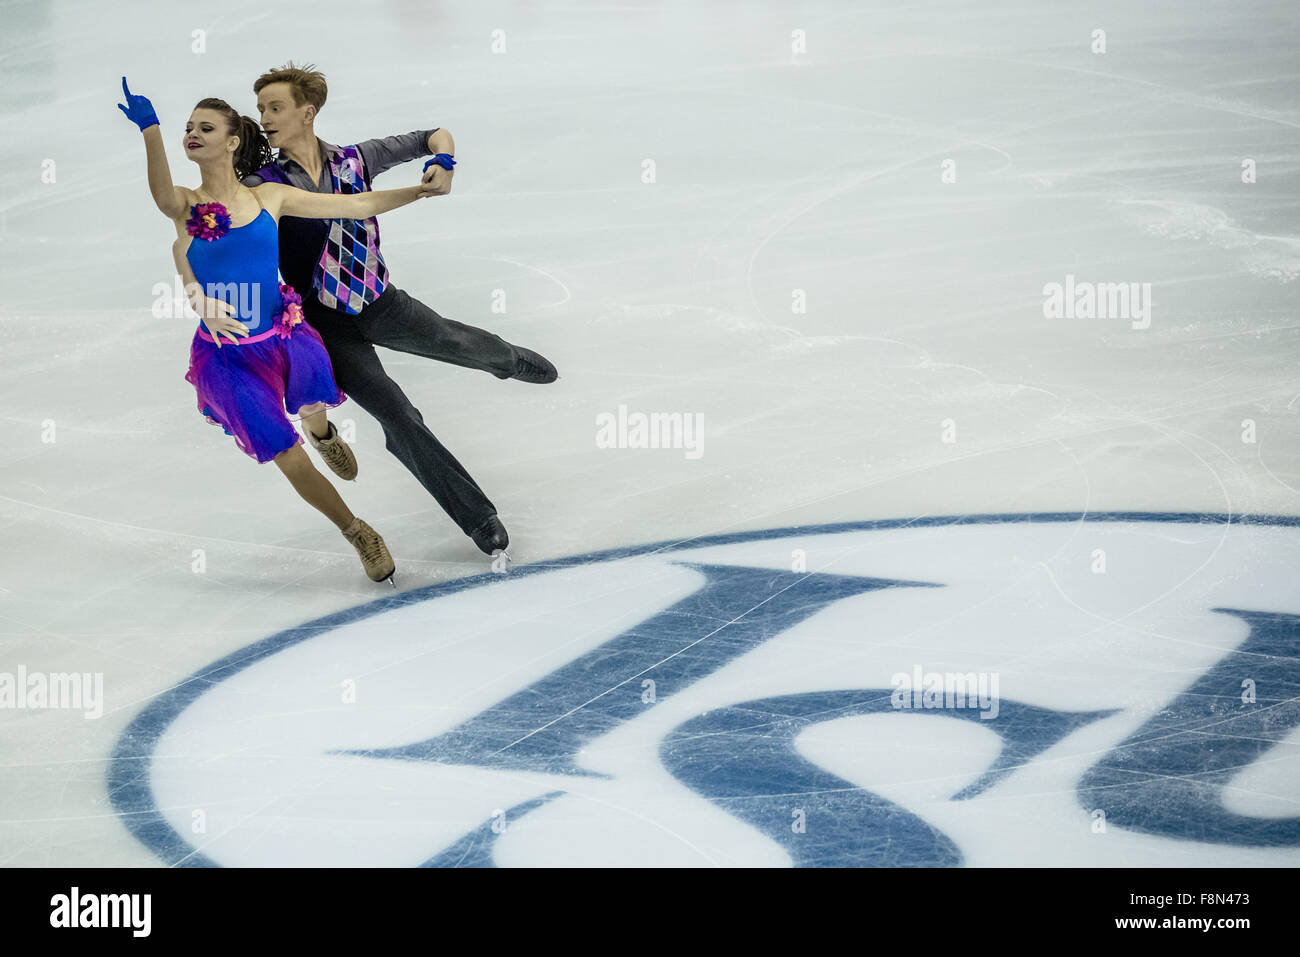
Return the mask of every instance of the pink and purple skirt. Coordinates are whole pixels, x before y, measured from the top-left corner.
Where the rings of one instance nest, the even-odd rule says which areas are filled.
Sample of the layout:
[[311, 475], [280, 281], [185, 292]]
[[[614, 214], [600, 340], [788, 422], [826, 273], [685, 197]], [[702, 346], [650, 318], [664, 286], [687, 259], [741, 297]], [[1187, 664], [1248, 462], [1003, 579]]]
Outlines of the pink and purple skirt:
[[234, 438], [239, 448], [262, 464], [303, 441], [292, 422], [305, 408], [310, 415], [320, 408], [333, 408], [347, 399], [335, 381], [329, 356], [318, 332], [305, 322], [298, 323], [286, 337], [277, 325], [269, 332], [239, 340], [239, 346], [225, 339], [219, 348], [202, 326], [196, 332], [191, 345], [190, 367], [185, 377], [196, 389], [199, 412]]

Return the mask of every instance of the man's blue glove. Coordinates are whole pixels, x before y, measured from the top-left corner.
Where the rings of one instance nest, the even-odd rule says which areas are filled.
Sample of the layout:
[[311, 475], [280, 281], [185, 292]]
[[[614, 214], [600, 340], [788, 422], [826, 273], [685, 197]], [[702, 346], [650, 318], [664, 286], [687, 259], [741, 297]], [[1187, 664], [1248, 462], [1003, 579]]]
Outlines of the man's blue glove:
[[456, 163], [452, 154], [440, 153], [428, 160], [424, 163], [423, 171], [427, 171], [430, 166], [436, 163], [446, 170], [452, 170]]
[[125, 97], [128, 105], [117, 104], [126, 117], [137, 125], [142, 132], [151, 126], [160, 124], [150, 100], [142, 95], [133, 95], [129, 90], [125, 77], [122, 77], [122, 84]]

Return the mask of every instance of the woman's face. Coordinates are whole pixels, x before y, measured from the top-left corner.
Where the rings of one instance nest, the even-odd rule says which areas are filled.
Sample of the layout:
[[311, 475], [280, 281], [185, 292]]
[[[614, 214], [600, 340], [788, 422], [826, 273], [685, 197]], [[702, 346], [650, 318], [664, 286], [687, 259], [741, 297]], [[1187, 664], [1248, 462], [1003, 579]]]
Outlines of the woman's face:
[[227, 133], [227, 118], [218, 111], [207, 109], [195, 109], [186, 125], [183, 143], [187, 157], [196, 162], [232, 156], [238, 144], [238, 137]]

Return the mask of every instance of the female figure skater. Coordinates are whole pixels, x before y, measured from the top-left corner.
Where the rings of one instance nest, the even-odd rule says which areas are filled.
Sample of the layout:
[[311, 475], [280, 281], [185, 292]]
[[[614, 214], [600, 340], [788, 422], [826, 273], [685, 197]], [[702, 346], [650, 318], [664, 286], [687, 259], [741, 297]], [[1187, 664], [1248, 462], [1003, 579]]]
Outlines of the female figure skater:
[[141, 129], [146, 147], [150, 191], [159, 210], [173, 221], [178, 235], [172, 251], [192, 304], [203, 320], [192, 341], [188, 379], [196, 388], [199, 411], [233, 437], [240, 448], [260, 463], [274, 461], [302, 498], [329, 518], [358, 552], [367, 575], [374, 581], [391, 581], [395, 566], [381, 536], [348, 509], [338, 492], [310, 461], [286, 412], [299, 415], [312, 442], [332, 470], [347, 480], [356, 476], [355, 457], [326, 417], [326, 410], [344, 401], [319, 334], [302, 320], [301, 301], [291, 287], [279, 285], [277, 219], [282, 215], [312, 218], [369, 218], [434, 193], [430, 185], [346, 195], [313, 193], [274, 183], [245, 188], [239, 179], [270, 161], [271, 152], [259, 125], [217, 98], [200, 100], [187, 123], [184, 141], [187, 156], [200, 167], [201, 185], [194, 190], [173, 185], [157, 117], [147, 97], [131, 94], [123, 77], [124, 114]]

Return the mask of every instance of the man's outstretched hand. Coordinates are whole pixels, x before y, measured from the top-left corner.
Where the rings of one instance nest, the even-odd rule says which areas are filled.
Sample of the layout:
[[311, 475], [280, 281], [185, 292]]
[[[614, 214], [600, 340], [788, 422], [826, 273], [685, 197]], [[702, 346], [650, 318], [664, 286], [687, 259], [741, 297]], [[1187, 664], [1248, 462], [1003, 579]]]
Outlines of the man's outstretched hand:
[[125, 76], [123, 77], [122, 84], [126, 105], [118, 104], [119, 109], [123, 111], [127, 118], [136, 124], [142, 132], [153, 125], [159, 125], [159, 121], [150, 101], [142, 95], [133, 95], [129, 90]]
[[450, 192], [452, 177], [454, 173], [455, 159], [449, 154], [441, 153], [426, 162], [421, 184], [427, 184], [433, 188], [427, 195], [445, 195]]

